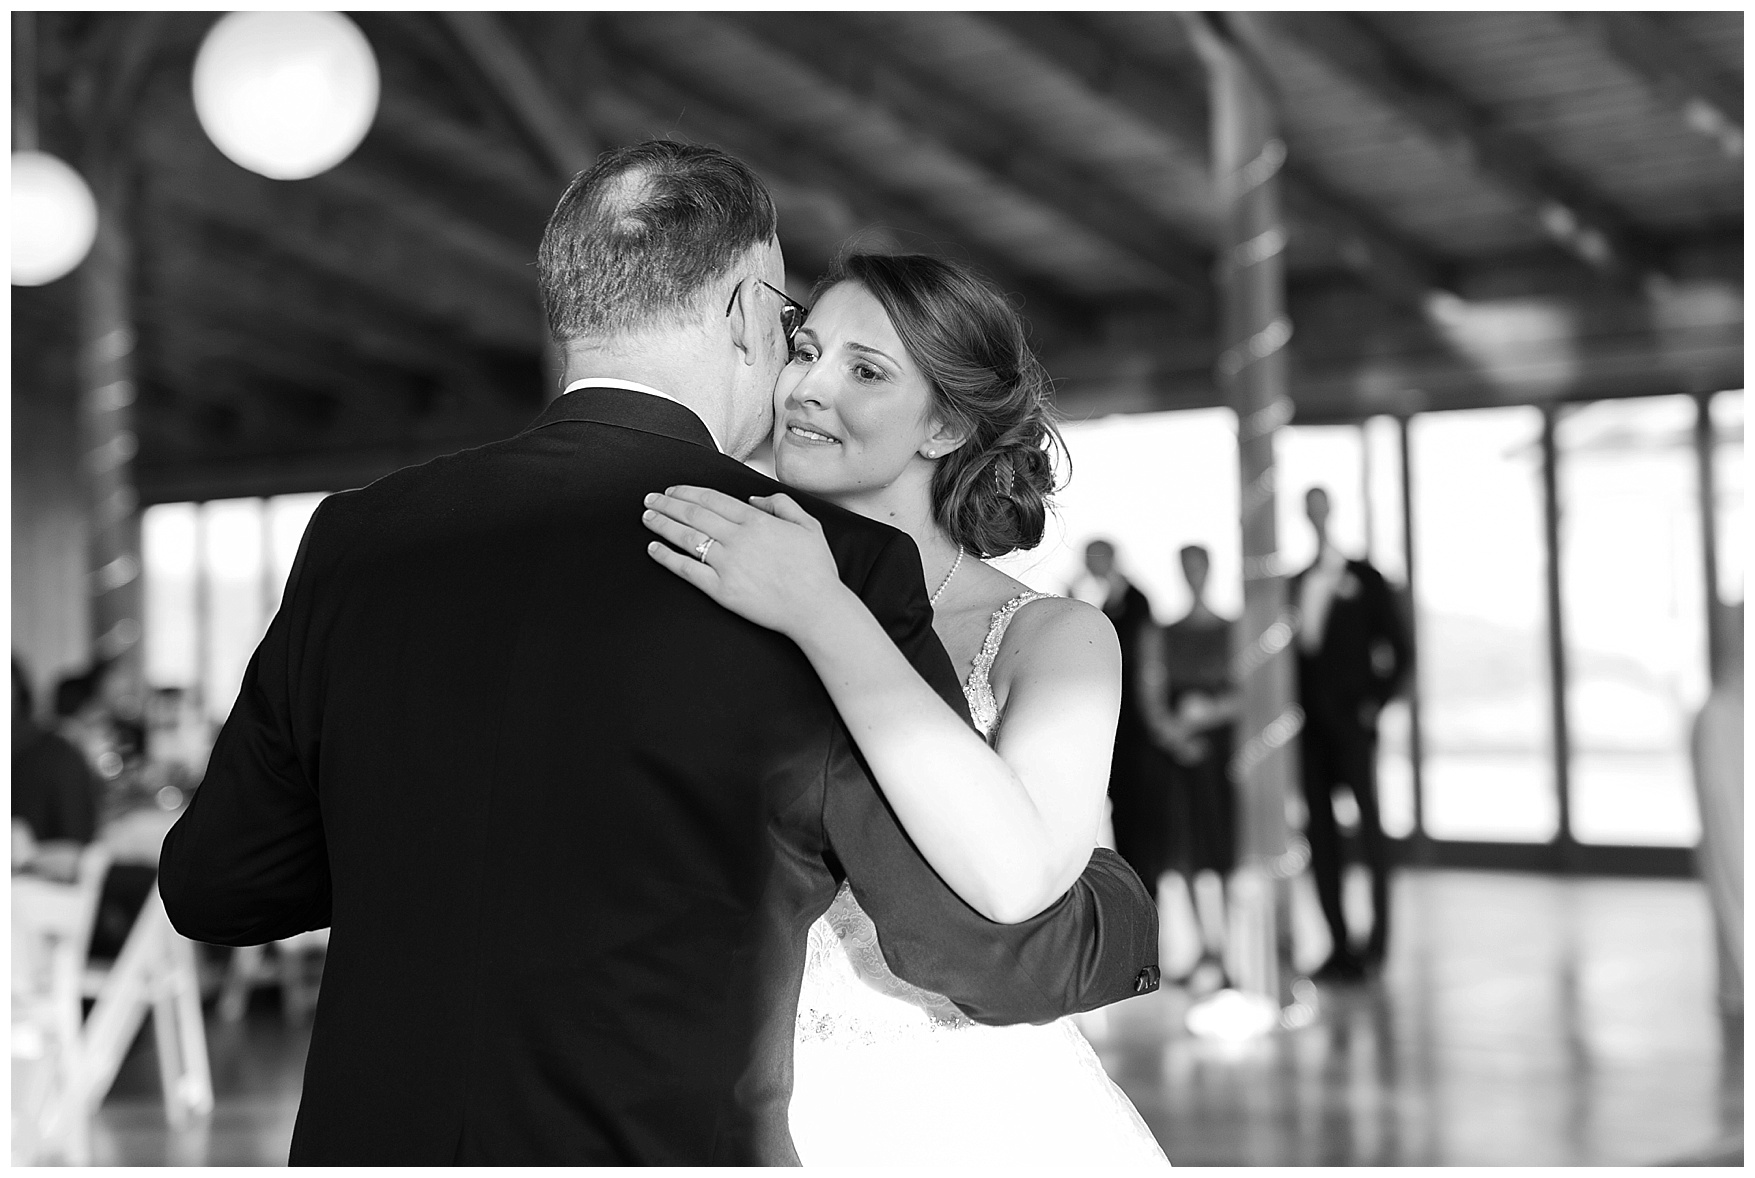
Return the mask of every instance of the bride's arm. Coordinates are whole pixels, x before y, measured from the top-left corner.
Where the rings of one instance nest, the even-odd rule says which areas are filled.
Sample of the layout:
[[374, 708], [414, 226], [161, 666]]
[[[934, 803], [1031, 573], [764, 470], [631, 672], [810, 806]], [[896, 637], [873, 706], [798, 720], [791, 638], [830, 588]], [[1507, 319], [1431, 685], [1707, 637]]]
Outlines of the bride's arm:
[[646, 526], [689, 553], [708, 535], [715, 539], [706, 564], [655, 543], [653, 557], [741, 616], [793, 638], [814, 665], [895, 813], [927, 861], [966, 902], [990, 919], [1008, 924], [1028, 919], [1057, 900], [1083, 872], [1096, 842], [1119, 704], [1120, 657], [1114, 630], [1100, 612], [1073, 601], [1039, 607], [1019, 623], [1028, 640], [1008, 650], [1010, 690], [997, 748], [991, 748], [915, 671], [857, 596], [842, 583], [816, 520], [784, 495], [756, 501], [757, 508], [700, 488], [676, 488], [649, 499]]

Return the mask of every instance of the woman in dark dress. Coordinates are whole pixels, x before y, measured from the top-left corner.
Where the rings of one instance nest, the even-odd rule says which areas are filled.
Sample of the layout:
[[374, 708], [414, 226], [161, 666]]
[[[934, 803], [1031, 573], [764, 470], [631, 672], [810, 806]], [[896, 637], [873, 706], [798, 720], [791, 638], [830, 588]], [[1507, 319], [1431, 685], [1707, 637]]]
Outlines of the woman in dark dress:
[[[1232, 731], [1240, 700], [1231, 676], [1231, 621], [1212, 611], [1204, 596], [1211, 561], [1205, 548], [1191, 544], [1180, 551], [1182, 567], [1194, 601], [1184, 618], [1145, 637], [1140, 652], [1141, 695], [1147, 726], [1161, 755], [1160, 767], [1167, 786], [1169, 866], [1187, 883], [1201, 933], [1202, 956], [1183, 981], [1200, 981], [1203, 989], [1225, 981], [1222, 959], [1226, 918], [1225, 884], [1236, 862], [1235, 796], [1227, 771], [1233, 748]], [[1199, 881], [1208, 878], [1209, 903], [1202, 905]]]

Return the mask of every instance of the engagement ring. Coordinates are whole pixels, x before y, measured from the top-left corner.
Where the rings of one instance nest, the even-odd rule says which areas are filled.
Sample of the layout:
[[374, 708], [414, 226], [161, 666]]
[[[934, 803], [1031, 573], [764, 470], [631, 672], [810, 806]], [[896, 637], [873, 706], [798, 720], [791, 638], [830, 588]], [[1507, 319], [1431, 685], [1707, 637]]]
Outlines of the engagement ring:
[[707, 554], [709, 549], [715, 542], [714, 537], [706, 537], [696, 546], [695, 551], [697, 558], [701, 563], [705, 563]]

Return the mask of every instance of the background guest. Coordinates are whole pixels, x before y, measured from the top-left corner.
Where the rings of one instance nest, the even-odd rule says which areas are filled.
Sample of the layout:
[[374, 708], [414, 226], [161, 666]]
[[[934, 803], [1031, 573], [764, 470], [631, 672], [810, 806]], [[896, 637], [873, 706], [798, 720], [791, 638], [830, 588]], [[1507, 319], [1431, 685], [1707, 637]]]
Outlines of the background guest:
[[56, 731], [66, 741], [79, 749], [89, 765], [96, 770], [101, 780], [108, 781], [118, 778], [123, 768], [122, 746], [104, 695], [107, 667], [99, 663], [84, 672], [63, 677], [56, 684], [53, 701]]
[[1070, 585], [1066, 594], [1101, 608], [1117, 630], [1122, 656], [1122, 697], [1110, 775], [1109, 792], [1115, 848], [1150, 889], [1166, 867], [1168, 822], [1162, 779], [1146, 767], [1150, 744], [1139, 699], [1136, 661], [1143, 636], [1155, 631], [1149, 600], [1118, 568], [1115, 545], [1099, 538], [1087, 544], [1084, 554], [1085, 574]]
[[[96, 826], [101, 827], [127, 805], [131, 786], [137, 782], [144, 749], [144, 728], [137, 718], [129, 714], [132, 705], [118, 686], [110, 664], [99, 662], [86, 672], [62, 678], [56, 689], [57, 732], [66, 743], [80, 751], [87, 766], [95, 769]], [[156, 866], [152, 863], [116, 862], [106, 871], [89, 953], [97, 961], [116, 957], [156, 879]]]
[[1187, 615], [1167, 627], [1148, 632], [1139, 649], [1140, 695], [1149, 732], [1164, 756], [1161, 761], [1168, 797], [1169, 864], [1186, 881], [1200, 931], [1201, 955], [1184, 980], [1204, 990], [1227, 984], [1222, 961], [1226, 923], [1226, 882], [1236, 863], [1235, 795], [1227, 771], [1233, 747], [1232, 732], [1240, 701], [1231, 676], [1231, 621], [1212, 610], [1205, 597], [1211, 558], [1204, 547], [1190, 544], [1179, 551], [1181, 566], [1193, 600]]
[[1692, 727], [1690, 747], [1701, 828], [1696, 860], [1716, 920], [1719, 1006], [1724, 1014], [1740, 1018], [1743, 1008], [1744, 683], [1744, 614], [1742, 602], [1722, 608], [1714, 684]]
[[96, 834], [100, 791], [99, 781], [81, 749], [61, 734], [38, 725], [34, 715], [34, 699], [25, 673], [16, 655], [12, 662], [12, 812], [15, 828], [22, 826], [29, 833], [29, 870], [52, 878], [72, 880], [81, 848], [92, 841]]
[[[1358, 981], [1383, 963], [1390, 921], [1388, 850], [1380, 819], [1375, 774], [1377, 719], [1384, 704], [1396, 694], [1411, 669], [1411, 640], [1389, 584], [1368, 561], [1347, 558], [1334, 547], [1328, 536], [1329, 496], [1322, 487], [1313, 487], [1305, 495], [1306, 512], [1319, 544], [1314, 564], [1291, 579], [1288, 596], [1299, 612], [1297, 651], [1299, 698], [1305, 717], [1300, 740], [1301, 784], [1307, 808], [1307, 831], [1318, 898], [1333, 941], [1332, 954], [1315, 975], [1321, 980]], [[1342, 903], [1342, 847], [1332, 796], [1337, 786], [1346, 785], [1358, 804], [1360, 849], [1371, 878], [1372, 926], [1362, 955], [1351, 944]]]

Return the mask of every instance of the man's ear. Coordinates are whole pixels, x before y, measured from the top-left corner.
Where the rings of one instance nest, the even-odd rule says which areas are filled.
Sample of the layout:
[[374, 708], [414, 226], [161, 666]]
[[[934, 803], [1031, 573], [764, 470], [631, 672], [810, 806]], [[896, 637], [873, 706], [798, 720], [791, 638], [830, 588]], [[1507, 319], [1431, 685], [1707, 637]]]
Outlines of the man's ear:
[[921, 444], [918, 452], [926, 458], [935, 460], [943, 457], [956, 450], [966, 442], [972, 432], [970, 428], [952, 425], [941, 422], [935, 418], [931, 422], [932, 429], [928, 436]]
[[748, 302], [751, 296], [751, 283], [741, 282], [735, 292], [727, 319], [731, 342], [740, 354], [741, 362], [748, 366], [758, 363], [762, 341]]

